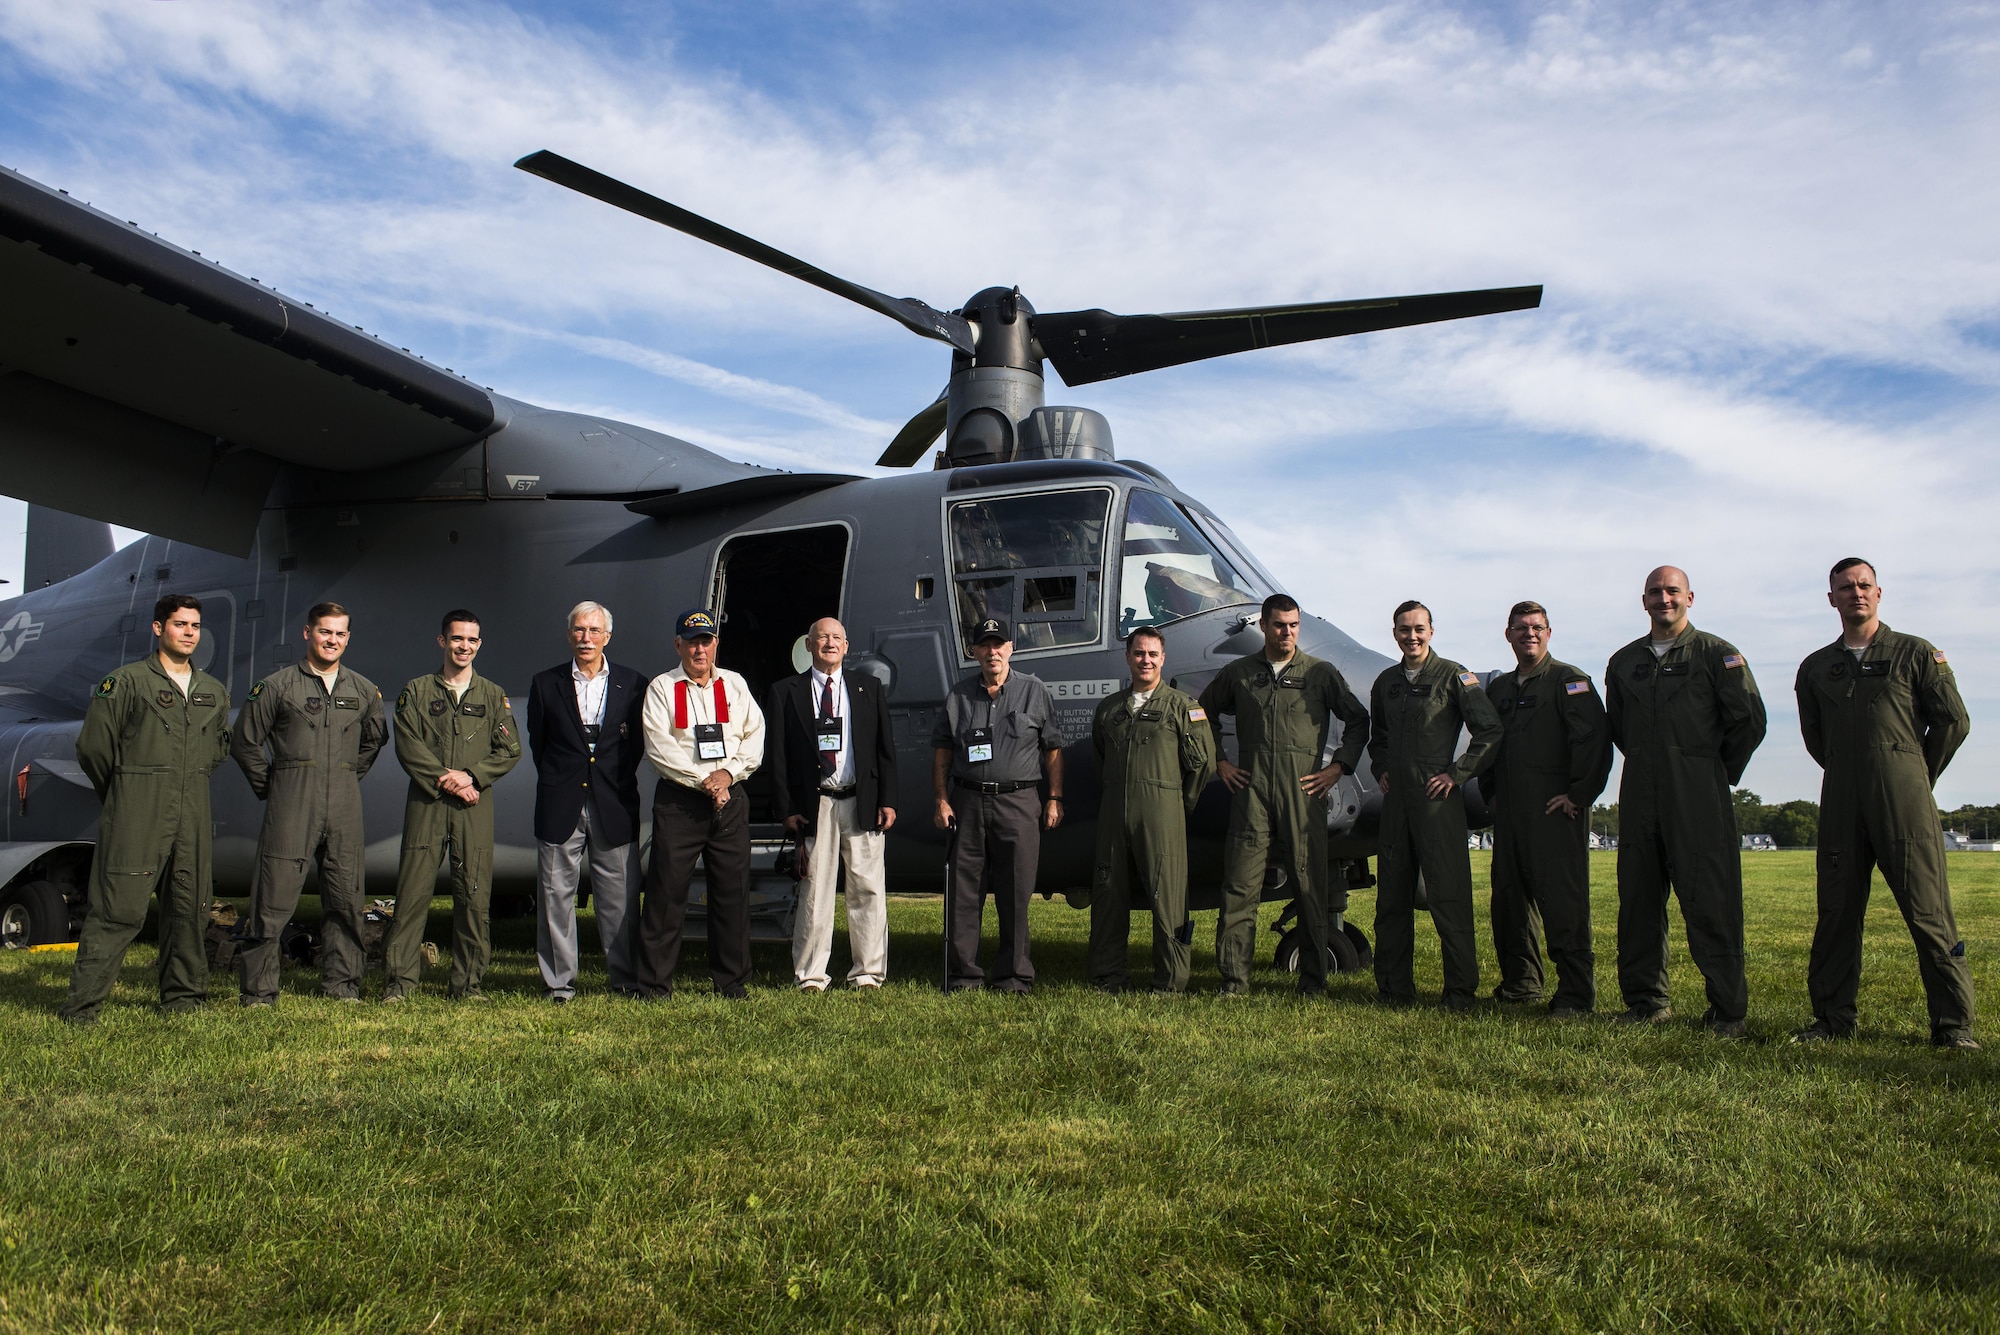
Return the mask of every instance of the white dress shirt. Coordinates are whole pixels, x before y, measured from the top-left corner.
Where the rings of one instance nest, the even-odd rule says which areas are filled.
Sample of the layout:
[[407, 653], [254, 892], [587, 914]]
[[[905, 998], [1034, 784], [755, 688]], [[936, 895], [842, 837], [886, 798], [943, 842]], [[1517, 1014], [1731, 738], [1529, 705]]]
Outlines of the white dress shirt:
[[[840, 746], [833, 775], [823, 780], [821, 786], [845, 788], [855, 784], [856, 771], [852, 755], [852, 735], [848, 693], [843, 672], [837, 668], [832, 677], [835, 713], [840, 722]], [[815, 667], [810, 670], [811, 686], [810, 710], [817, 740], [816, 727], [828, 678], [819, 668]]]
[[[709, 685], [688, 687], [688, 727], [674, 727], [676, 683], [688, 681], [684, 669], [677, 667], [651, 681], [641, 718], [648, 758], [662, 778], [689, 788], [699, 788], [707, 775], [718, 769], [727, 769], [734, 782], [742, 782], [762, 764], [765, 744], [765, 720], [743, 676], [718, 667]], [[717, 722], [713, 688], [716, 681], [722, 682], [730, 718], [721, 725], [725, 756], [719, 761], [701, 761], [697, 757], [693, 726]]]
[[608, 659], [600, 659], [600, 669], [595, 676], [587, 676], [576, 662], [572, 660], [572, 677], [580, 719], [584, 725], [602, 725], [608, 693], [609, 669]]

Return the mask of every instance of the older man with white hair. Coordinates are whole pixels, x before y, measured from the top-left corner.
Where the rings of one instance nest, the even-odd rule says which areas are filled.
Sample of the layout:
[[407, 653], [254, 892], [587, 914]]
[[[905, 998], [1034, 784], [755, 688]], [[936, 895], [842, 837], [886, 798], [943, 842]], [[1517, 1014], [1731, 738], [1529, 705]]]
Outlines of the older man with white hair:
[[536, 675], [529, 691], [527, 725], [538, 781], [535, 820], [538, 857], [537, 956], [550, 1002], [564, 1005], [574, 996], [579, 954], [577, 904], [580, 875], [587, 858], [597, 927], [612, 992], [636, 993], [634, 950], [640, 870], [638, 765], [645, 752], [642, 718], [649, 678], [633, 669], [609, 663], [606, 653], [613, 627], [612, 612], [597, 602], [584, 600], [571, 610], [566, 623], [571, 659]]

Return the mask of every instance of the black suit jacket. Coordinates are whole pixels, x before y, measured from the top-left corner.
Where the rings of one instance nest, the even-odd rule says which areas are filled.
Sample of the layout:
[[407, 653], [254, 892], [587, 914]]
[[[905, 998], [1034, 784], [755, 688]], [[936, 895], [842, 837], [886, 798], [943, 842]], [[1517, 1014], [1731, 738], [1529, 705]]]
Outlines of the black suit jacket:
[[[810, 824], [816, 819], [821, 772], [814, 727], [817, 711], [810, 670], [781, 680], [772, 688], [767, 716], [766, 766], [772, 774], [776, 808], [780, 819], [799, 814]], [[893, 733], [878, 680], [847, 670], [845, 677], [850, 713], [850, 746], [854, 762], [857, 811], [864, 825], [872, 828], [878, 808], [896, 801], [897, 773]]]
[[586, 800], [590, 803], [593, 837], [608, 847], [633, 842], [639, 835], [640, 798], [637, 771], [645, 752], [641, 718], [650, 678], [631, 668], [611, 663], [603, 722], [593, 763], [576, 700], [570, 661], [536, 674], [530, 686], [527, 714], [528, 737], [538, 779], [534, 824], [535, 838], [546, 843], [564, 843], [574, 834]]

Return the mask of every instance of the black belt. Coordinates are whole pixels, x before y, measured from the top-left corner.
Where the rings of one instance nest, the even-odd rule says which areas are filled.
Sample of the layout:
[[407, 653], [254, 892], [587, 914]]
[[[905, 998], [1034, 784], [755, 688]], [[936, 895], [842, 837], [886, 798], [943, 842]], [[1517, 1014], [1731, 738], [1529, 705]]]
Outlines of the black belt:
[[1004, 794], [1037, 787], [1041, 780], [1002, 782], [976, 782], [954, 776], [952, 780], [953, 786], [969, 791], [975, 791], [985, 794]]
[[853, 797], [857, 791], [857, 785], [850, 785], [842, 788], [828, 787], [822, 787], [817, 790], [820, 795], [840, 800]]

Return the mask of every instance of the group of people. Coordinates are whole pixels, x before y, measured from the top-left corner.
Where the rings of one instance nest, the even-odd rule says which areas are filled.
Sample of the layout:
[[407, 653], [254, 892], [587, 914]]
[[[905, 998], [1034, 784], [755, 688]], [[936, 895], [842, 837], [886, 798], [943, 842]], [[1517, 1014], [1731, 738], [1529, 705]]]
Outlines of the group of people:
[[[1480, 992], [1463, 785], [1478, 782], [1494, 813], [1491, 922], [1505, 1004], [1544, 1000], [1543, 941], [1556, 979], [1547, 1007], [1559, 1019], [1596, 1008], [1588, 868], [1589, 812], [1621, 751], [1617, 948], [1624, 1023], [1668, 1020], [1667, 893], [1678, 897], [1715, 1035], [1743, 1035], [1747, 1011], [1740, 856], [1731, 792], [1766, 731], [1765, 709], [1746, 658], [1728, 642], [1693, 627], [1687, 574], [1662, 566], [1645, 580], [1649, 632], [1611, 657], [1601, 694], [1589, 675], [1550, 656], [1550, 614], [1531, 600], [1511, 607], [1505, 633], [1517, 666], [1488, 682], [1432, 650], [1432, 613], [1412, 600], [1392, 615], [1401, 660], [1375, 678], [1365, 707], [1335, 666], [1299, 649], [1299, 604], [1280, 593], [1261, 606], [1262, 649], [1224, 666], [1194, 698], [1167, 683], [1164, 636], [1143, 626], [1125, 641], [1129, 683], [1097, 706], [1090, 731], [1100, 791], [1089, 954], [1090, 981], [1107, 992], [1127, 989], [1129, 918], [1139, 896], [1151, 903], [1154, 992], [1184, 992], [1189, 972], [1187, 817], [1216, 777], [1230, 796], [1216, 952], [1224, 996], [1246, 995], [1268, 879], [1291, 884], [1303, 939], [1298, 989], [1325, 992], [1330, 912], [1345, 907], [1346, 886], [1329, 885], [1328, 799], [1365, 762], [1382, 792], [1373, 970], [1382, 1002], [1414, 1004], [1414, 913], [1426, 901], [1440, 939], [1446, 1007], [1470, 1009]], [[777, 814], [800, 843], [792, 968], [801, 991], [830, 986], [835, 898], [844, 868], [852, 987], [880, 988], [888, 973], [884, 836], [896, 821], [897, 753], [879, 682], [845, 670], [846, 630], [829, 616], [806, 631], [811, 666], [757, 699], [742, 676], [717, 665], [718, 618], [694, 608], [675, 623], [676, 667], [655, 679], [608, 659], [612, 612], [586, 601], [568, 615], [571, 658], [533, 678], [526, 723], [537, 772], [537, 961], [552, 1004], [576, 995], [578, 886], [586, 864], [611, 990], [650, 1001], [673, 993], [696, 861], [704, 869], [707, 958], [717, 994], [743, 998], [749, 982], [750, 774], [768, 766]], [[105, 802], [90, 898], [64, 1019], [94, 1021], [158, 888], [160, 1003], [170, 1012], [203, 1004], [210, 845], [208, 774], [233, 755], [266, 808], [240, 962], [242, 1005], [276, 1004], [280, 936], [316, 863], [323, 906], [321, 991], [358, 1001], [365, 964], [360, 781], [388, 739], [381, 692], [344, 664], [351, 616], [334, 602], [308, 611], [303, 660], [255, 684], [232, 731], [227, 690], [191, 662], [200, 638], [200, 602], [170, 595], [155, 607], [156, 652], [100, 683], [77, 739], [77, 758]], [[1873, 565], [1850, 557], [1829, 574], [1842, 636], [1801, 663], [1795, 683], [1806, 747], [1824, 771], [1807, 1043], [1854, 1032], [1863, 911], [1878, 866], [1910, 926], [1938, 1046], [1972, 1049], [1973, 996], [1951, 905], [1932, 787], [1970, 728], [1944, 653], [1882, 624]], [[1027, 916], [1043, 834], [1064, 820], [1064, 743], [1049, 687], [1013, 666], [1011, 626], [989, 617], [970, 636], [977, 669], [953, 686], [932, 730], [934, 825], [947, 832], [947, 986], [1023, 993], [1034, 985]], [[409, 776], [395, 912], [384, 943], [386, 1003], [409, 997], [419, 981], [425, 921], [441, 866], [453, 895], [451, 996], [476, 1000], [489, 958], [494, 805], [485, 795], [523, 754], [507, 696], [475, 671], [480, 619], [462, 608], [443, 617], [440, 670], [407, 683], [395, 701], [395, 754]], [[650, 863], [639, 858], [641, 758], [655, 769]], [[982, 967], [980, 922], [988, 893], [998, 907], [999, 945]], [[1236, 759], [1223, 756], [1223, 720], [1234, 719]]]

